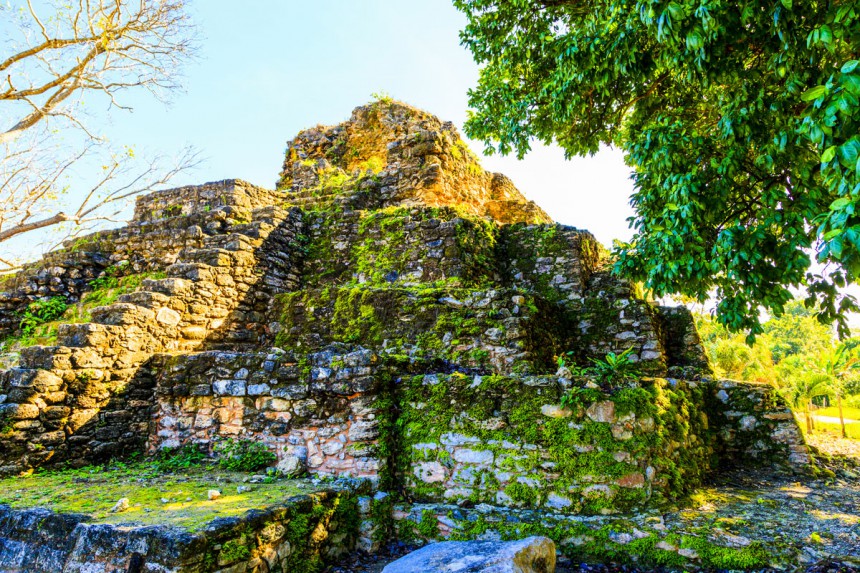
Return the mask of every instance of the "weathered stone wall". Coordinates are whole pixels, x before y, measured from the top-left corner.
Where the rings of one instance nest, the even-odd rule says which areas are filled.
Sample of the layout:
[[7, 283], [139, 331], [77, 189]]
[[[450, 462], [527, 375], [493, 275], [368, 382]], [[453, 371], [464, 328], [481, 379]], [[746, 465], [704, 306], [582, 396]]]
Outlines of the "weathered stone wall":
[[554, 307], [528, 293], [507, 289], [490, 290], [420, 287], [378, 287], [358, 286], [303, 290], [279, 296], [280, 312], [276, 342], [280, 347], [310, 350], [334, 342], [357, 344], [388, 354], [404, 355], [414, 359], [443, 361], [455, 367], [491, 372], [545, 372], [554, 366], [553, 356], [567, 348], [570, 338], [564, 315], [556, 315]]
[[638, 363], [642, 374], [665, 375], [667, 362], [655, 306], [636, 293], [633, 285], [612, 275], [608, 270], [601, 270], [591, 275], [583, 300], [572, 304], [570, 310], [577, 319], [577, 341], [576, 348], [581, 363], [588, 363], [588, 359], [602, 360], [609, 351], [618, 354], [632, 348], [631, 360]]
[[33, 300], [59, 296], [70, 302], [78, 302], [83, 294], [92, 290], [90, 283], [110, 267], [122, 262], [128, 263], [129, 270], [136, 273], [161, 271], [175, 262], [182, 250], [202, 248], [210, 236], [225, 233], [230, 226], [248, 220], [252, 209], [278, 203], [277, 194], [237, 180], [229, 180], [196, 186], [155, 192], [138, 197], [134, 217], [127, 225], [117, 229], [101, 231], [65, 242], [63, 248], [45, 255], [40, 261], [27, 265], [20, 271], [3, 279], [0, 290], [0, 334], [16, 330], [21, 319], [20, 314]]
[[162, 355], [155, 358], [153, 366], [158, 372], [157, 407], [154, 413], [150, 449], [173, 448], [190, 442], [210, 447], [220, 439], [238, 437], [263, 443], [282, 460], [296, 457], [296, 468], [306, 468], [316, 474], [377, 478], [386, 460], [380, 458], [377, 399], [385, 394], [385, 378], [376, 371], [377, 357], [368, 350], [347, 351], [333, 347], [298, 359], [295, 355], [275, 350], [270, 353], [252, 354], [212, 352], [175, 356]]
[[436, 117], [401, 103], [381, 101], [354, 109], [351, 120], [334, 127], [318, 126], [302, 132], [288, 142], [284, 165], [277, 187], [298, 194], [320, 185], [319, 171], [337, 170], [342, 173], [359, 175], [370, 170], [381, 183], [375, 193], [387, 204], [442, 206], [458, 206], [476, 215], [488, 215], [503, 223], [518, 222], [551, 222], [550, 218], [532, 202], [528, 202], [506, 177], [484, 171], [476, 158], [462, 141], [451, 122], [442, 122]]
[[682, 378], [697, 377], [706, 374], [712, 374], [712, 370], [697, 330], [692, 313], [685, 307], [656, 306], [655, 310], [660, 333], [666, 356], [668, 372], [670, 376]]
[[240, 180], [226, 180], [153, 192], [137, 197], [132, 221], [141, 223], [159, 221], [182, 215], [186, 216], [195, 214], [222, 211], [233, 218], [244, 218], [249, 221], [251, 211], [258, 208], [277, 204], [284, 199], [284, 194], [255, 186]]
[[[123, 389], [139, 387], [138, 375], [146, 377], [144, 366], [154, 353], [168, 351], [186, 352], [199, 348], [212, 333], [233, 331], [249, 315], [245, 308], [258, 309], [264, 317], [272, 294], [297, 287], [297, 274], [289, 271], [300, 266], [301, 253], [295, 240], [301, 231], [301, 214], [270, 207], [254, 210], [251, 222], [232, 225], [227, 232], [207, 238], [202, 249], [184, 249], [177, 262], [166, 269], [167, 279], [145, 280], [140, 290], [122, 297], [118, 303], [91, 310], [92, 323], [61, 325], [57, 347], [25, 349], [21, 355], [20, 367], [0, 373], [0, 415], [3, 439], [0, 443], [0, 472], [15, 472], [46, 463], [69, 459], [80, 464], [122, 452], [122, 443], [114, 440], [105, 429], [110, 411], [125, 411]], [[274, 260], [266, 254], [275, 252]]]
[[705, 406], [716, 441], [715, 445], [721, 465], [728, 467], [762, 467], [768, 469], [802, 470], [810, 464], [810, 455], [802, 433], [791, 410], [773, 386], [759, 383], [718, 380], [709, 383]]
[[627, 511], [650, 501], [672, 499], [698, 484], [709, 467], [713, 448], [702, 409], [702, 390], [697, 384], [658, 379], [642, 380], [643, 385], [606, 394], [597, 389], [575, 388], [573, 404], [563, 408], [559, 402], [570, 383], [554, 377], [461, 376], [455, 375], [418, 375], [398, 385], [401, 416], [396, 425], [404, 430], [398, 440], [407, 495], [416, 501], [489, 503], [496, 506], [540, 508], [567, 513], [595, 513]]
[[487, 220], [463, 217], [451, 208], [421, 208], [415, 207], [335, 214], [312, 214], [307, 217], [308, 236], [307, 241], [308, 259], [304, 274], [306, 283], [312, 285], [352, 283], [381, 285], [390, 284], [443, 283], [455, 286], [466, 286], [491, 282], [496, 276], [495, 237], [496, 225]]
[[[126, 227], [81, 238], [4, 282], [6, 293], [0, 296], [0, 330], [15, 328], [22, 306], [37, 297], [62, 296], [74, 302], [111, 266], [126, 260], [133, 272], [163, 271], [167, 278], [145, 280], [141, 288], [108, 306], [91, 310], [92, 323], [62, 325], [56, 346], [24, 349], [19, 367], [0, 373], [0, 473], [12, 473], [59, 462], [83, 465], [129, 454], [238, 437], [264, 443], [276, 455], [284, 473], [306, 468], [313, 475], [360, 476], [412, 503], [449, 532], [475, 536], [482, 533], [458, 507], [490, 504], [547, 525], [560, 543], [569, 545], [592, 536], [586, 520], [676, 499], [721, 465], [750, 462], [799, 469], [810, 460], [798, 427], [772, 388], [702, 378], [709, 370], [689, 312], [657, 307], [607, 269], [605, 251], [589, 233], [554, 224], [503, 176], [484, 172], [449, 123], [399, 103], [379, 102], [359, 108], [344, 125], [309, 129], [290, 141], [278, 191], [267, 191], [236, 180], [158, 192], [138, 199], [134, 220]], [[0, 573], [24, 571], [292, 571], [354, 545], [371, 550], [387, 535], [411, 530], [384, 519], [392, 497], [349, 490], [296, 501], [239, 519], [217, 520], [200, 535], [159, 528], [122, 528], [0, 508]], [[621, 388], [572, 375], [573, 367], [629, 350], [640, 371], [637, 382]], [[613, 544], [634, 543], [638, 527], [614, 537], [600, 529]], [[649, 529], [649, 542], [670, 543]], [[556, 355], [563, 355], [570, 369], [557, 368]]]
[[274, 507], [251, 511], [241, 517], [216, 520], [199, 533], [159, 526], [122, 526], [88, 523], [85, 516], [55, 514], [45, 509], [15, 510], [0, 505], [0, 573], [170, 573], [255, 572], [286, 573], [298, 570], [315, 570], [354, 549], [357, 542], [366, 547], [372, 542], [359, 532], [373, 530], [370, 526], [362, 526], [362, 521], [369, 521], [369, 515], [360, 513], [359, 496], [366, 489], [357, 484], [343, 482], [340, 486], [309, 495], [293, 497]]
[[514, 224], [501, 227], [499, 234], [499, 257], [505, 283], [517, 288], [536, 292], [551, 302], [567, 303], [581, 300], [585, 295], [591, 275], [605, 265], [605, 250], [590, 233], [560, 225], [536, 225]]

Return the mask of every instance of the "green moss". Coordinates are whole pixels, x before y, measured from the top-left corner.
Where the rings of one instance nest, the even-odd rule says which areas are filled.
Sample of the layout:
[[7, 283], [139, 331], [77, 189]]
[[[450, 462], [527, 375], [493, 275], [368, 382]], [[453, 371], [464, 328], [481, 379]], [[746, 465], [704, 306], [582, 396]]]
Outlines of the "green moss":
[[[24, 477], [12, 477], [0, 479], [0, 504], [7, 504], [14, 508], [45, 507], [61, 513], [79, 513], [89, 515], [95, 523], [138, 523], [146, 525], [160, 524], [173, 525], [195, 532], [217, 517], [240, 516], [248, 510], [277, 504], [289, 497], [313, 489], [307, 481], [279, 481], [268, 484], [255, 484], [251, 490], [237, 494], [235, 484], [242, 484], [243, 474], [216, 471], [207, 466], [185, 467], [178, 473], [165, 473], [159, 465], [153, 462], [123, 463], [116, 462], [108, 466], [89, 467], [39, 473]], [[130, 510], [120, 513], [111, 513], [110, 509], [123, 497], [130, 498]], [[209, 501], [207, 493], [216, 479], [220, 480], [222, 497]]]
[[[478, 438], [480, 445], [474, 447], [494, 454], [494, 468], [510, 474], [507, 482], [500, 484], [494, 475], [489, 479], [480, 468], [473, 468], [476, 483], [466, 485], [472, 488], [471, 501], [493, 503], [500, 488], [518, 504], [538, 508], [552, 492], [572, 499], [568, 512], [601, 513], [606, 510], [623, 511], [679, 497], [698, 484], [707, 470], [711, 453], [707, 431], [701, 426], [701, 416], [693, 404], [695, 390], [656, 379], [643, 380], [643, 386], [609, 394], [590, 389], [590, 401], [615, 401], [616, 416], [629, 420], [629, 438], [615, 438], [611, 424], [592, 420], [581, 406], [566, 417], [549, 417], [542, 414], [542, 406], [557, 404], [563, 389], [553, 378], [537, 384], [524, 384], [524, 378], [488, 375], [479, 379], [456, 374], [436, 377], [438, 383], [428, 383], [424, 375], [407, 378], [397, 386], [397, 399], [401, 412], [398, 423], [401, 433], [398, 466], [400, 474], [410, 476], [415, 463], [435, 461], [454, 468], [441, 438], [448, 431]], [[408, 478], [408, 494], [418, 501], [443, 501], [446, 488], [440, 483], [426, 483]], [[643, 475], [649, 464], [658, 478], [666, 480], [662, 487], [623, 487], [615, 483], [628, 476]], [[586, 493], [585, 488], [594, 483], [608, 485], [609, 493]], [[508, 449], [501, 444], [514, 442], [535, 449]], [[414, 449], [418, 443], [438, 444], [435, 448]], [[552, 471], [554, 479], [545, 481], [546, 471]]]
[[247, 542], [243, 535], [241, 538], [227, 541], [222, 547], [219, 553], [219, 565], [229, 565], [240, 561], [244, 561], [250, 558], [251, 552], [246, 544]]
[[504, 492], [515, 502], [531, 507], [537, 507], [542, 501], [540, 491], [523, 483], [512, 483], [505, 487]]
[[683, 568], [693, 563], [675, 551], [658, 547], [661, 541], [669, 545], [695, 550], [703, 567], [724, 570], [749, 570], [767, 567], [777, 560], [777, 555], [770, 555], [760, 543], [756, 542], [741, 548], [719, 546], [702, 537], [639, 530], [636, 537], [623, 543], [612, 540], [619, 534], [628, 533], [634, 529], [632, 525], [625, 525], [623, 520], [616, 520], [612, 523], [601, 525], [581, 522], [546, 519], [522, 522], [495, 519], [489, 520], [481, 514], [476, 520], [454, 520], [457, 525], [449, 539], [456, 540], [468, 540], [477, 538], [490, 531], [497, 532], [503, 540], [512, 540], [534, 535], [546, 536], [554, 540], [562, 553], [575, 562], [634, 564], [638, 567], [657, 567]]
[[422, 511], [421, 520], [417, 525], [418, 532], [426, 539], [437, 539], [439, 534], [438, 525], [438, 521], [435, 513], [432, 510], [426, 509]]
[[738, 548], [718, 546], [701, 537], [684, 536], [681, 541], [681, 547], [695, 550], [700, 557], [704, 565], [721, 569], [736, 570], [746, 570], [764, 567], [770, 564], [770, 556], [760, 542], [754, 542], [747, 546]]

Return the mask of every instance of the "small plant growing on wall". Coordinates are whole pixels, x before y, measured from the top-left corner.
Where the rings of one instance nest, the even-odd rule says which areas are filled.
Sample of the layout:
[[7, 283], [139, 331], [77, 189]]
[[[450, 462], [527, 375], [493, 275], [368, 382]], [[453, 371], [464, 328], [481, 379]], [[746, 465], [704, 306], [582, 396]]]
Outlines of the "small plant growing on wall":
[[95, 279], [89, 282], [90, 287], [96, 290], [110, 288], [116, 288], [119, 284], [119, 278], [127, 275], [130, 268], [130, 264], [127, 260], [107, 267], [103, 271], [102, 275]]
[[25, 336], [29, 336], [34, 332], [35, 328], [44, 323], [58, 319], [65, 313], [69, 306], [63, 297], [57, 296], [49, 299], [35, 301], [29, 304], [26, 309], [22, 314], [19, 326]]
[[174, 472], [184, 470], [205, 463], [208, 459], [206, 453], [199, 447], [193, 444], [185, 444], [175, 448], [169, 448], [163, 449], [157, 452], [153, 459], [154, 465], [159, 471], [166, 472]]
[[162, 218], [169, 218], [178, 216], [182, 214], [182, 205], [171, 205], [166, 207], [162, 210]]
[[262, 443], [244, 439], [228, 439], [218, 443], [214, 449], [219, 456], [219, 467], [229, 471], [236, 471], [251, 472], [258, 471], [272, 464], [278, 458]]
[[601, 382], [610, 386], [614, 387], [620, 384], [631, 381], [639, 376], [639, 372], [636, 364], [630, 360], [630, 356], [633, 351], [633, 346], [619, 354], [611, 352], [607, 353], [604, 359], [590, 359], [594, 365], [586, 369], [588, 374], [595, 377]]
[[[636, 364], [629, 358], [633, 351], [632, 347], [619, 354], [612, 352], [607, 353], [603, 359], [590, 359], [592, 366], [581, 368], [567, 365], [566, 360], [573, 357], [569, 352], [558, 357], [557, 362], [560, 369], [568, 369], [572, 376], [585, 376], [593, 379], [607, 390], [613, 390], [624, 384], [632, 381], [639, 377], [640, 373]], [[582, 405], [584, 396], [581, 394], [589, 389], [573, 388], [565, 393], [561, 399], [561, 404], [566, 407]]]

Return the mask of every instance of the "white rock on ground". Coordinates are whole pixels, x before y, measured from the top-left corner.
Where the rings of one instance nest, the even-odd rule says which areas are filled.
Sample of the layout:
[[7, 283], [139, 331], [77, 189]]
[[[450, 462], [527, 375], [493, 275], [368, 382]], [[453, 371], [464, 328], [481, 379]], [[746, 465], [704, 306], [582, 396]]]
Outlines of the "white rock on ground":
[[118, 513], [123, 512], [129, 509], [130, 505], [130, 500], [127, 498], [120, 498], [110, 511], [114, 513]]
[[555, 573], [556, 551], [554, 542], [546, 537], [531, 537], [519, 541], [503, 542], [484, 541], [442, 542], [428, 545], [389, 564], [383, 569], [383, 573]]

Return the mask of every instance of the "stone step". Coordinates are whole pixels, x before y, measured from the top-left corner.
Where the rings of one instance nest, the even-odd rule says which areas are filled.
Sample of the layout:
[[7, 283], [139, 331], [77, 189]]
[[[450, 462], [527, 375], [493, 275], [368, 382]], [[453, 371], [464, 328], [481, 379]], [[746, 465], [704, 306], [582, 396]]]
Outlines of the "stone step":
[[247, 223], [237, 224], [230, 227], [229, 233], [243, 235], [252, 239], [258, 239], [265, 238], [274, 227], [274, 225], [264, 221], [253, 221]]
[[[23, 389], [30, 395], [35, 392], [40, 393], [55, 391], [60, 389], [64, 383], [62, 378], [47, 370], [33, 368], [17, 367], [0, 373], [4, 383], [4, 387], [14, 389]], [[14, 396], [10, 395], [7, 399], [11, 402], [16, 401]]]
[[145, 279], [142, 284], [143, 290], [149, 291], [170, 296], [176, 296], [188, 294], [191, 291], [192, 285], [191, 281], [176, 277], [161, 279]]
[[179, 263], [200, 263], [215, 267], [225, 267], [231, 265], [233, 261], [230, 250], [216, 247], [208, 247], [204, 248], [187, 248], [182, 250], [179, 255]]
[[167, 295], [160, 293], [143, 290], [139, 290], [134, 292], [122, 295], [118, 298], [118, 302], [127, 303], [155, 310], [165, 305], [171, 299]]
[[169, 266], [165, 270], [168, 276], [172, 278], [186, 279], [189, 281], [211, 281], [217, 273], [213, 271], [218, 267], [202, 263], [190, 262], [180, 262]]
[[77, 324], [61, 324], [58, 328], [57, 343], [61, 346], [66, 346], [72, 348], [95, 347], [108, 347], [112, 345], [111, 343], [120, 338], [125, 334], [125, 328], [121, 326], [92, 323], [81, 323]]
[[229, 234], [215, 235], [207, 238], [204, 242], [206, 248], [213, 248], [231, 252], [244, 251], [251, 251], [257, 246], [256, 241], [245, 235], [238, 233], [227, 233]]
[[153, 310], [133, 304], [124, 302], [118, 302], [113, 304], [94, 308], [89, 312], [92, 318], [92, 322], [99, 324], [122, 326], [145, 326], [152, 323], [155, 318], [156, 314]]

